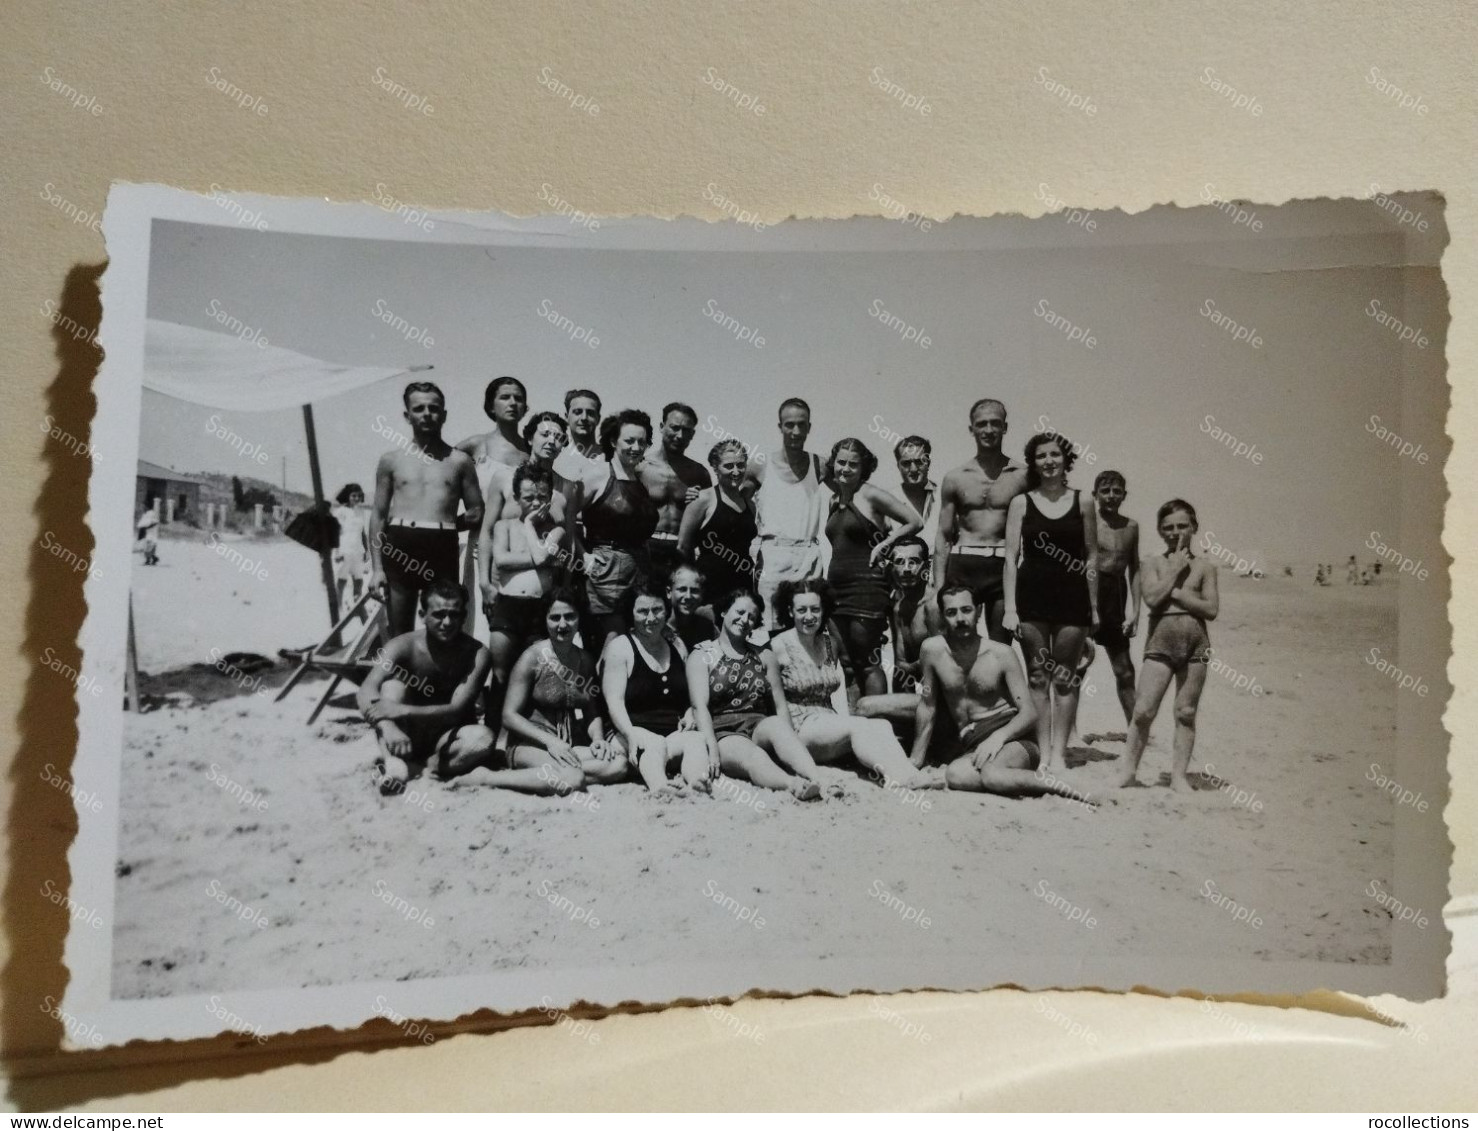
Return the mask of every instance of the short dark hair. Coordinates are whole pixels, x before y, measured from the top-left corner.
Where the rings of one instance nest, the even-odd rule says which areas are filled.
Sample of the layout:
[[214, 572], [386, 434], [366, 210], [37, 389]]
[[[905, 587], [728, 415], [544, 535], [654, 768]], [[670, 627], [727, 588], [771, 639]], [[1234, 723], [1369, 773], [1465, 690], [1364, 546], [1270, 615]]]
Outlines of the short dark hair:
[[968, 414], [967, 419], [973, 422], [973, 418], [978, 410], [983, 406], [990, 405], [999, 408], [1003, 417], [1007, 416], [1007, 409], [1004, 403], [998, 399], [989, 397], [983, 397], [974, 402], [971, 406]]
[[651, 418], [645, 411], [630, 408], [622, 410], [614, 416], [606, 417], [600, 424], [600, 446], [607, 460], [614, 459], [617, 441], [621, 430], [626, 425], [633, 424], [643, 427], [647, 434], [647, 442], [650, 443], [653, 435], [653, 428]]
[[590, 399], [594, 401], [597, 413], [601, 413], [602, 407], [601, 398], [593, 390], [578, 388], [570, 390], [565, 394], [563, 402], [567, 413], [574, 399]]
[[567, 604], [578, 613], [582, 610], [582, 601], [575, 590], [567, 586], [557, 586], [544, 600], [544, 607], [543, 612], [546, 617], [554, 603], [563, 603]]
[[1063, 463], [1064, 477], [1071, 470], [1077, 458], [1077, 454], [1071, 442], [1067, 437], [1055, 432], [1042, 432], [1034, 435], [1029, 439], [1025, 447], [1026, 481], [1028, 489], [1034, 489], [1040, 485], [1040, 476], [1034, 465], [1035, 454], [1040, 448], [1050, 443], [1057, 443], [1063, 454]]
[[749, 587], [739, 586], [731, 589], [720, 595], [713, 603], [714, 610], [716, 619], [721, 619], [737, 600], [748, 599], [755, 603], [759, 615], [763, 616], [765, 609], [765, 602], [759, 593]]
[[343, 487], [336, 497], [336, 501], [342, 505], [347, 505], [351, 496], [356, 493], [364, 495], [363, 489], [358, 483], [350, 482]]
[[428, 381], [415, 381], [407, 384], [403, 391], [403, 405], [408, 410], [410, 406], [410, 397], [414, 394], [422, 393], [427, 394], [435, 394], [441, 401], [444, 408], [446, 401], [444, 393], [435, 383]]
[[680, 411], [691, 417], [696, 425], [698, 418], [696, 411], [688, 404], [681, 402], [671, 402], [663, 407], [660, 418], [664, 424], [668, 416], [675, 411]]
[[1173, 498], [1159, 508], [1156, 518], [1156, 525], [1157, 529], [1168, 515], [1178, 510], [1186, 512], [1189, 516], [1194, 526], [1199, 530], [1199, 524], [1195, 508], [1188, 502], [1179, 498]]
[[811, 413], [811, 409], [808, 403], [804, 399], [797, 397], [790, 397], [781, 402], [777, 413], [777, 417], [784, 412], [787, 407], [797, 407], [805, 411], [809, 417]]
[[547, 422], [553, 422], [557, 424], [563, 433], [568, 434], [568, 424], [564, 417], [555, 412], [547, 410], [535, 414], [526, 421], [522, 434], [526, 443], [531, 443], [532, 439], [540, 424]]
[[906, 448], [920, 448], [926, 457], [932, 456], [932, 443], [926, 438], [915, 434], [905, 437], [894, 446], [893, 452], [895, 460], [901, 458], [902, 451]]
[[496, 395], [502, 386], [509, 383], [517, 385], [527, 402], [527, 388], [521, 380], [515, 377], [505, 375], [495, 378], [486, 386], [484, 400], [484, 412], [489, 418], [493, 417], [493, 406]]
[[943, 586], [936, 594], [936, 604], [938, 611], [942, 614], [944, 610], [944, 601], [946, 597], [962, 593], [970, 597], [972, 605], [976, 605], [974, 594], [968, 585], [957, 584]]
[[932, 551], [925, 540], [917, 535], [908, 535], [897, 539], [891, 546], [888, 553], [889, 558], [901, 548], [916, 547], [924, 552], [925, 562], [929, 560]]
[[535, 464], [532, 460], [525, 460], [513, 473], [511, 483], [511, 494], [516, 501], [522, 485], [527, 482], [549, 486], [552, 495], [553, 489], [553, 474], [552, 469]]
[[419, 604], [423, 612], [427, 611], [429, 600], [433, 597], [438, 597], [444, 600], [458, 602], [465, 611], [468, 603], [468, 595], [465, 589], [457, 582], [449, 578], [442, 577], [437, 579], [421, 590]]
[[633, 617], [636, 600], [641, 596], [661, 600], [670, 616], [673, 604], [666, 587], [656, 577], [641, 577], [622, 597], [620, 603], [620, 611], [628, 625], [634, 625]]
[[845, 449], [852, 449], [858, 453], [861, 465], [860, 482], [866, 482], [878, 467], [879, 463], [877, 456], [859, 439], [852, 437], [846, 437], [836, 442], [823, 465], [823, 481], [830, 485], [833, 480], [833, 466], [838, 453]]
[[1110, 482], [1117, 482], [1127, 489], [1127, 481], [1125, 477], [1121, 472], [1111, 469], [1104, 469], [1095, 477], [1093, 490], [1096, 492], [1103, 483]]
[[774, 601], [774, 615], [777, 625], [784, 630], [794, 627], [793, 599], [799, 595], [817, 595], [822, 605], [823, 631], [836, 609], [836, 601], [833, 589], [826, 579], [818, 577], [795, 580], [787, 580], [780, 582], [776, 589]]

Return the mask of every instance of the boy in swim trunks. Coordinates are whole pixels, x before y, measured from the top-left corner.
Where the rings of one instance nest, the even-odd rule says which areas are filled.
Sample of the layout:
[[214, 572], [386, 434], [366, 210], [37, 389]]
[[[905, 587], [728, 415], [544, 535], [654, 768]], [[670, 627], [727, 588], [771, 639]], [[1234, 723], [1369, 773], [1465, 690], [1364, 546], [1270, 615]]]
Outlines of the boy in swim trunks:
[[959, 738], [951, 750], [953, 758], [945, 769], [948, 788], [1017, 797], [1058, 794], [1088, 801], [1081, 790], [1071, 790], [1054, 777], [1035, 773], [1040, 758], [1035, 741], [1036, 715], [1021, 665], [1012, 647], [979, 636], [975, 602], [969, 587], [953, 584], [942, 589], [935, 600], [945, 625], [944, 634], [926, 639], [920, 650], [921, 682], [914, 743], [910, 761], [922, 768], [934, 728], [937, 705], [941, 699], [959, 727]]
[[1128, 493], [1125, 477], [1116, 470], [1103, 470], [1095, 479], [1094, 494], [1097, 510], [1098, 553], [1097, 557], [1098, 599], [1100, 626], [1094, 638], [1107, 654], [1114, 675], [1118, 697], [1127, 721], [1132, 720], [1135, 698], [1135, 672], [1129, 652], [1129, 641], [1136, 635], [1140, 594], [1138, 523], [1120, 514], [1120, 508]]
[[441, 578], [423, 590], [420, 596], [424, 624], [420, 629], [395, 637], [384, 647], [356, 695], [359, 708], [374, 730], [380, 752], [375, 764], [375, 778], [382, 794], [399, 793], [407, 782], [430, 767], [435, 777], [443, 780], [463, 774], [488, 760], [495, 745], [491, 729], [474, 723], [475, 701], [487, 678], [490, 662], [488, 650], [460, 630], [467, 605], [467, 594], [453, 578]]
[[1197, 708], [1206, 680], [1211, 650], [1206, 624], [1220, 613], [1216, 565], [1191, 553], [1191, 539], [1199, 527], [1193, 506], [1175, 498], [1160, 508], [1156, 525], [1168, 549], [1163, 555], [1147, 556], [1142, 563], [1144, 602], [1150, 613], [1149, 628], [1125, 757], [1125, 771], [1120, 787], [1136, 786], [1138, 765], [1152, 724], [1173, 676], [1176, 682], [1174, 754], [1170, 779], [1170, 788], [1191, 789], [1187, 772], [1194, 745]]
[[408, 442], [383, 454], [377, 464], [375, 500], [370, 520], [371, 587], [385, 594], [389, 635], [396, 638], [414, 628], [417, 597], [439, 580], [459, 581], [458, 531], [479, 529], [484, 508], [473, 457], [447, 444], [440, 435], [446, 419], [445, 400], [440, 388], [429, 382], [412, 382], [404, 391], [405, 418], [412, 431]]

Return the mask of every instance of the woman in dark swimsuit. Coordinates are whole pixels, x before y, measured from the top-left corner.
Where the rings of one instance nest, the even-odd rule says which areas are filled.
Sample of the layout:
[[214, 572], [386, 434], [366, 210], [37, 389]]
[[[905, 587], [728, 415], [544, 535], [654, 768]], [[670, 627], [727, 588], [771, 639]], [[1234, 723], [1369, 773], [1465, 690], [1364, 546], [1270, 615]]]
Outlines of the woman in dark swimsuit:
[[1056, 433], [1038, 433], [1026, 444], [1027, 492], [1012, 499], [1007, 512], [1004, 629], [1016, 633], [1025, 656], [1030, 689], [1038, 715], [1037, 738], [1043, 770], [1063, 765], [1068, 737], [1076, 715], [1080, 684], [1079, 663], [1090, 633], [1098, 628], [1096, 560], [1098, 556], [1096, 510], [1092, 497], [1067, 487], [1067, 475], [1077, 457], [1069, 441]]
[[608, 640], [628, 629], [620, 610], [628, 594], [649, 568], [646, 545], [658, 523], [658, 509], [636, 474], [651, 443], [652, 427], [649, 415], [639, 410], [627, 409], [601, 423], [601, 444], [607, 462], [587, 466], [582, 471], [583, 504], [580, 511], [584, 529], [586, 593], [589, 616], [582, 628], [586, 646], [593, 656], [599, 655]]
[[652, 792], [672, 788], [667, 767], [680, 760], [680, 782], [706, 792], [719, 769], [699, 732], [679, 730], [690, 703], [686, 672], [687, 647], [668, 627], [669, 601], [666, 591], [647, 578], [631, 592], [627, 612], [633, 631], [610, 639], [600, 660], [603, 696], [617, 742], [632, 767]]
[[507, 769], [491, 773], [491, 784], [538, 793], [566, 793], [589, 784], [607, 784], [625, 779], [628, 767], [619, 747], [606, 738], [594, 662], [574, 642], [579, 616], [576, 596], [568, 590], [555, 590], [544, 619], [547, 638], [527, 647], [512, 669], [501, 718], [510, 738]]
[[[825, 528], [832, 552], [828, 579], [837, 602], [833, 619], [842, 636], [852, 675], [860, 695], [884, 694], [888, 684], [881, 666], [881, 647], [888, 620], [891, 593], [885, 570], [889, 548], [900, 538], [917, 533], [922, 521], [909, 505], [867, 481], [878, 466], [878, 458], [858, 439], [848, 437], [835, 444], [823, 468], [823, 480], [834, 494]], [[889, 520], [899, 524], [889, 533]]]
[[1168, 548], [1164, 554], [1145, 557], [1142, 564], [1142, 595], [1150, 620], [1120, 786], [1136, 786], [1138, 765], [1151, 727], [1173, 676], [1176, 683], [1174, 744], [1170, 788], [1191, 788], [1187, 772], [1195, 741], [1197, 712], [1212, 656], [1206, 623], [1219, 615], [1219, 595], [1216, 564], [1191, 553], [1191, 541], [1198, 528], [1197, 514], [1189, 502], [1172, 498], [1157, 513], [1157, 527]]
[[695, 648], [685, 665], [695, 725], [710, 756], [718, 759], [723, 773], [768, 789], [787, 790], [801, 800], [816, 800], [820, 795], [814, 760], [796, 735], [789, 718], [774, 713], [774, 703], [784, 701], [777, 664], [772, 652], [754, 647], [748, 638], [762, 622], [759, 597], [749, 590], [735, 590], [718, 598], [714, 607], [720, 623], [720, 636]]
[[750, 551], [758, 533], [755, 504], [739, 491], [746, 474], [749, 456], [746, 447], [735, 438], [718, 442], [708, 453], [707, 461], [714, 470], [715, 486], [701, 490], [684, 512], [679, 534], [679, 551], [687, 562], [695, 562], [703, 577], [706, 591], [712, 598], [738, 588], [756, 588], [755, 564]]

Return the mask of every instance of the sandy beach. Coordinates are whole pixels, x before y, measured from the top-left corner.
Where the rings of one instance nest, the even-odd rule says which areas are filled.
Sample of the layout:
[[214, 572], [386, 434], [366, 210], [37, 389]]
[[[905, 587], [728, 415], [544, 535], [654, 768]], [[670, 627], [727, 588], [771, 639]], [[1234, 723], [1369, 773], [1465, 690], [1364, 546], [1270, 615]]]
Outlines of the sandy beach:
[[[374, 739], [352, 708], [331, 706], [311, 728], [303, 723], [323, 684], [308, 680], [279, 705], [270, 700], [291, 669], [281, 660], [254, 685], [210, 668], [211, 650], [264, 654], [311, 642], [328, 623], [315, 558], [290, 542], [250, 544], [272, 582], [239, 570], [206, 545], [163, 540], [160, 567], [134, 567], [134, 605], [145, 690], [161, 707], [125, 718], [112, 995], [123, 998], [551, 968], [674, 962], [695, 954], [778, 961], [799, 955], [839, 962], [884, 950], [924, 962], [932, 955], [1020, 952], [1067, 953], [1087, 945], [1117, 952], [1388, 963], [1391, 913], [1366, 894], [1371, 880], [1391, 889], [1393, 802], [1367, 778], [1371, 763], [1391, 767], [1398, 689], [1366, 659], [1372, 645], [1395, 656], [1396, 586], [1315, 588], [1310, 568], [1295, 578], [1239, 579], [1222, 570], [1222, 615], [1210, 628], [1217, 661], [1203, 698], [1193, 772], [1210, 765], [1229, 788], [1114, 790], [1125, 729], [1105, 658], [1094, 663], [1065, 780], [1104, 801], [1097, 809], [1059, 798], [1018, 801], [949, 792], [906, 797], [840, 774], [832, 797], [816, 805], [738, 785], [720, 797], [653, 797], [633, 783], [563, 799], [530, 798], [465, 783], [418, 781], [403, 799], [383, 799], [369, 784]], [[1140, 770], [1142, 781], [1167, 781], [1172, 720], [1167, 702]], [[1261, 919], [1255, 929], [1206, 896], [1207, 883]], [[763, 930], [729, 912], [715, 890], [765, 918]], [[1067, 920], [1067, 903], [1096, 920], [1090, 934]], [[930, 919], [922, 930], [880, 891]]]

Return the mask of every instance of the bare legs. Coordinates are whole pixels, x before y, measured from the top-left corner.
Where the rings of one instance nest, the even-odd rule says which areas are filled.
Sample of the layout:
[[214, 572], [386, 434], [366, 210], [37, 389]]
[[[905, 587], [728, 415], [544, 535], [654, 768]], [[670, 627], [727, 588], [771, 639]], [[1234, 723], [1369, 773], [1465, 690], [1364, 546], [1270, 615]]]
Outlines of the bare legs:
[[908, 759], [892, 728], [885, 719], [818, 713], [805, 720], [798, 734], [817, 762], [825, 764], [835, 761], [850, 752], [869, 773], [885, 782], [913, 789], [943, 787], [940, 777], [915, 768]]
[[[637, 755], [631, 760], [649, 791], [656, 792], [686, 785], [705, 792], [709, 789], [707, 748], [701, 734], [694, 731], [673, 733], [661, 739], [639, 746]], [[675, 761], [679, 761], [679, 782], [672, 782], [668, 776], [668, 767]]]
[[870, 619], [837, 614], [833, 619], [842, 635], [852, 674], [861, 695], [878, 695], [887, 691], [887, 682], [880, 665], [882, 639], [887, 623], [881, 619]]
[[966, 754], [954, 760], [946, 769], [946, 781], [950, 789], [990, 793], [1013, 798], [1058, 795], [1093, 804], [1090, 794], [1072, 788], [1044, 770], [1037, 772], [1038, 755], [1034, 743], [1018, 740], [1007, 743], [993, 760], [978, 770], [973, 764], [973, 754]]
[[1174, 710], [1176, 723], [1170, 788], [1192, 788], [1188, 778], [1188, 766], [1194, 748], [1197, 711], [1207, 674], [1207, 664], [1191, 663], [1177, 673], [1159, 660], [1147, 659], [1141, 668], [1139, 689], [1135, 704], [1125, 756], [1125, 772], [1120, 784], [1121, 788], [1137, 784], [1138, 767], [1149, 733], [1173, 674], [1177, 685]]
[[1132, 723], [1136, 698], [1136, 675], [1127, 645], [1117, 645], [1104, 648], [1108, 656], [1115, 682], [1117, 695], [1127, 722]]
[[[756, 730], [754, 740], [738, 735], [728, 735], [718, 739], [721, 768], [726, 775], [743, 779], [763, 788], [789, 792], [803, 800], [814, 800], [820, 797], [820, 787], [812, 780], [791, 774], [775, 762], [760, 742], [760, 732], [768, 723], [777, 722], [773, 718], [764, 720]], [[814, 773], [814, 762], [810, 767]], [[811, 761], [807, 753], [806, 760]]]
[[1047, 770], [1063, 767], [1069, 733], [1076, 717], [1080, 680], [1077, 670], [1087, 638], [1087, 629], [1079, 626], [1050, 625], [1040, 622], [1023, 622], [1020, 627], [1022, 650], [1027, 661], [1029, 687], [1037, 714], [1037, 745], [1042, 754], [1042, 768]]

